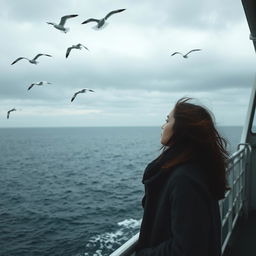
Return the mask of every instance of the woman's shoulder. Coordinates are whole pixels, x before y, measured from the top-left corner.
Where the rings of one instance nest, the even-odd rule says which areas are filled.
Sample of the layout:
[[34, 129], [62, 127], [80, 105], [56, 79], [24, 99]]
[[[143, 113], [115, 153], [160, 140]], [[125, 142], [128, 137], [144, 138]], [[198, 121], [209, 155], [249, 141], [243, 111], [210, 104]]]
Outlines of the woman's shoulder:
[[175, 167], [171, 175], [169, 176], [168, 181], [168, 185], [169, 187], [178, 186], [185, 186], [189, 184], [189, 185], [195, 187], [193, 188], [199, 189], [202, 193], [210, 195], [205, 176], [205, 171], [202, 167], [195, 163], [191, 162], [187, 162], [179, 165]]
[[185, 177], [183, 176], [194, 178], [198, 178], [203, 175], [203, 170], [201, 166], [194, 162], [190, 161], [188, 162], [182, 163], [178, 165], [173, 168], [172, 175], [169, 177], [173, 179], [179, 177]]

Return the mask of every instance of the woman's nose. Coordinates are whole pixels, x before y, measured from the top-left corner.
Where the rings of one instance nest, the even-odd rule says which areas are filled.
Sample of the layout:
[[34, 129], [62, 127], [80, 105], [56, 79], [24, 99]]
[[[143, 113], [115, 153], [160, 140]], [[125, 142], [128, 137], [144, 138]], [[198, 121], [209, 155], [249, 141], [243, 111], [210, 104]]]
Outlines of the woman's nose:
[[164, 123], [161, 127], [161, 129], [163, 129], [165, 124]]

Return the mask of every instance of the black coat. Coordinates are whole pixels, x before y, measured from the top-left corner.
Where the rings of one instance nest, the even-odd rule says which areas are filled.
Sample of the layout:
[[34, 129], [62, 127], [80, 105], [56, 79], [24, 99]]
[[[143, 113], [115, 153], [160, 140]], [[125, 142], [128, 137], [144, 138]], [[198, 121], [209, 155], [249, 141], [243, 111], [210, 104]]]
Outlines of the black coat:
[[204, 174], [203, 169], [193, 162], [184, 163], [170, 169], [161, 169], [164, 159], [160, 160], [155, 160], [148, 165], [144, 173], [143, 182], [145, 186], [145, 196], [143, 197], [142, 204], [144, 208], [144, 213], [141, 226], [136, 256], [221, 256], [221, 223], [218, 200], [213, 197], [209, 191]]

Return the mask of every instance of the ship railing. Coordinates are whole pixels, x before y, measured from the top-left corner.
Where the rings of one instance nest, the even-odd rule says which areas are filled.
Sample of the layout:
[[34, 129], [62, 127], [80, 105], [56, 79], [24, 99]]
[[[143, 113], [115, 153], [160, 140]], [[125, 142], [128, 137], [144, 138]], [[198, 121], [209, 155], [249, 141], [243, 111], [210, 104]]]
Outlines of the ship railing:
[[229, 173], [228, 178], [230, 189], [226, 194], [224, 199], [219, 202], [220, 206], [220, 210], [222, 222], [222, 252], [224, 252], [229, 241], [232, 233], [234, 229], [239, 216], [243, 214], [246, 217], [248, 217], [248, 202], [249, 174], [249, 169], [251, 161], [251, 153], [252, 149], [249, 143], [245, 143], [239, 144], [236, 152], [231, 156], [229, 160], [228, 173]]
[[[227, 170], [230, 190], [227, 191], [224, 199], [219, 201], [220, 211], [222, 223], [222, 252], [224, 252], [230, 239], [232, 233], [239, 216], [244, 213], [246, 217], [248, 213], [248, 196], [247, 185], [249, 181], [249, 168], [251, 156], [251, 146], [247, 143], [242, 143], [238, 145], [237, 150], [229, 159], [229, 162]], [[135, 235], [120, 247], [109, 256], [134, 256], [137, 242], [139, 237], [139, 233]]]

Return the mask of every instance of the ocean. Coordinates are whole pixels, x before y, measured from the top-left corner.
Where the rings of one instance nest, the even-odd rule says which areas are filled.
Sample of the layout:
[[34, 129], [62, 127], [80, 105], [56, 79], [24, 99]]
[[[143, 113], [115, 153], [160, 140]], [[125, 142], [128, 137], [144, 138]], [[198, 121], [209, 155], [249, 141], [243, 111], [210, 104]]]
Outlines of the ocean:
[[[160, 152], [160, 127], [87, 127], [83, 128], [4, 128], [0, 129], [0, 256], [107, 256], [139, 231], [140, 223], [143, 214], [141, 203], [144, 190], [141, 180], [143, 172], [148, 162], [152, 161]], [[220, 132], [229, 142], [229, 152], [234, 152], [241, 136], [242, 127], [219, 127]]]

